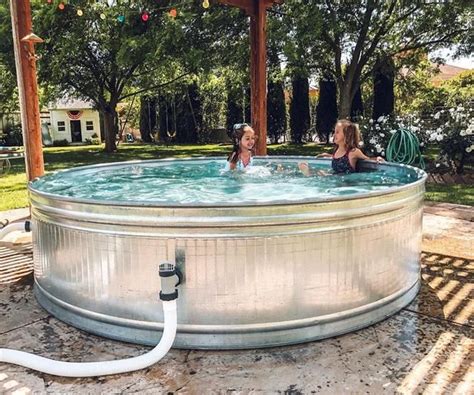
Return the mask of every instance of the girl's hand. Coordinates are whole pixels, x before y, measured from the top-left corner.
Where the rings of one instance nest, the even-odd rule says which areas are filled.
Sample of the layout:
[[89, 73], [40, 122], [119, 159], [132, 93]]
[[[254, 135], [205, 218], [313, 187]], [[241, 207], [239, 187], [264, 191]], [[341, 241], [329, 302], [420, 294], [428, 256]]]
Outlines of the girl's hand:
[[306, 176], [309, 176], [310, 174], [310, 170], [308, 164], [304, 162], [300, 163], [298, 165], [299, 170]]
[[375, 160], [377, 163], [381, 163], [385, 162], [384, 158], [379, 156], [378, 155], [375, 159]]

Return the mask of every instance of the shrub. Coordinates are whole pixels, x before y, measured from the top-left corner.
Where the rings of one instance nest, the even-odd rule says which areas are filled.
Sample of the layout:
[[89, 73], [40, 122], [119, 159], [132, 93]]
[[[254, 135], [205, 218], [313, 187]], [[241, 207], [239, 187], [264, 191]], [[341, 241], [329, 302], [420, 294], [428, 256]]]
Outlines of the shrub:
[[437, 166], [443, 165], [447, 165], [457, 174], [463, 173], [465, 165], [469, 159], [473, 157], [472, 152], [474, 152], [474, 109], [470, 106], [459, 106], [446, 109], [442, 109], [434, 114], [432, 128], [426, 130], [429, 141], [437, 142], [441, 148], [440, 155]]
[[58, 147], [69, 146], [69, 144], [68, 140], [64, 139], [60, 140], [54, 140], [53, 142], [53, 146]]
[[426, 134], [423, 133], [425, 126], [423, 120], [415, 116], [409, 116], [403, 117], [391, 115], [384, 116], [380, 116], [376, 121], [369, 118], [359, 118], [359, 125], [362, 136], [364, 151], [367, 155], [376, 156], [380, 155], [385, 156], [386, 150], [389, 142], [393, 134], [399, 130], [404, 129], [408, 130], [415, 134], [420, 142], [420, 147], [422, 147], [426, 144], [428, 139]]
[[100, 139], [96, 138], [91, 138], [93, 139], [87, 138], [86, 137], [85, 142], [88, 145], [100, 145], [101, 143]]

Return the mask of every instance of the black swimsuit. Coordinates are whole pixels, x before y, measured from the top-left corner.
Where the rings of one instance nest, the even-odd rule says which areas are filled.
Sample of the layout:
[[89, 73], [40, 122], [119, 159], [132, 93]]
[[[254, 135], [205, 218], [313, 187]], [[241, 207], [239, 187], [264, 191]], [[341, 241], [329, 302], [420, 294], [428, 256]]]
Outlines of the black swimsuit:
[[337, 174], [346, 173], [351, 173], [355, 172], [355, 170], [351, 165], [349, 159], [349, 151], [350, 153], [349, 149], [344, 155], [338, 158], [334, 157], [336, 152], [333, 153], [332, 160], [332, 167], [333, 171]]

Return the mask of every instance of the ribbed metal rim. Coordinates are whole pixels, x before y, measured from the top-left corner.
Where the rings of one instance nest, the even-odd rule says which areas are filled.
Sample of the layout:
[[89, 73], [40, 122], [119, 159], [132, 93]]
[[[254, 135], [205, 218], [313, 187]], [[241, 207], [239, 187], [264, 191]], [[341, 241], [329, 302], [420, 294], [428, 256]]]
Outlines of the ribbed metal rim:
[[[88, 199], [69, 197], [48, 193], [34, 188], [34, 183], [40, 178], [37, 178], [29, 182], [28, 187], [29, 192], [48, 199], [53, 199], [64, 202], [123, 207], [184, 208], [208, 208], [231, 207], [262, 206], [268, 206], [283, 205], [288, 206], [319, 203], [344, 201], [386, 195], [412, 188], [424, 184], [428, 175], [422, 170], [412, 166], [402, 164], [390, 163], [378, 164], [382, 167], [392, 167], [408, 169], [415, 172], [420, 178], [412, 183], [394, 187], [379, 191], [372, 191], [365, 193], [341, 196], [337, 196], [320, 199], [316, 198], [309, 198], [296, 201], [278, 200], [268, 202], [216, 203], [208, 204], [204, 203], [190, 204], [162, 203], [154, 203], [127, 201]], [[227, 158], [220, 156], [214, 157], [204, 157], [172, 158], [149, 160], [140, 160], [108, 163], [77, 167], [58, 171], [50, 174], [89, 171], [93, 171], [97, 169], [106, 167], [109, 168], [129, 166], [133, 164], [163, 164], [176, 163], [193, 161], [208, 162], [219, 160], [224, 160]], [[297, 160], [317, 162], [325, 162], [331, 159], [315, 159], [314, 157], [302, 156], [258, 156], [254, 158], [260, 160], [283, 161], [292, 161]]]

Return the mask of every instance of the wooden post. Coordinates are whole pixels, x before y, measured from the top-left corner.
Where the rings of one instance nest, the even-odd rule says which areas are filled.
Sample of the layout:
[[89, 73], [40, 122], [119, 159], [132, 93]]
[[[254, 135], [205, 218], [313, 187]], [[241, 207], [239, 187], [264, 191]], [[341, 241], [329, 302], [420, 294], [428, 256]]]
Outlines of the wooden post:
[[32, 32], [31, 9], [29, 0], [11, 0], [10, 3], [15, 59], [22, 125], [23, 142], [25, 151], [26, 174], [29, 181], [44, 174], [44, 164], [42, 150], [42, 145], [39, 104], [36, 74], [36, 60], [34, 43], [43, 42], [39, 37], [35, 36]]
[[251, 52], [250, 58], [251, 84], [251, 109], [252, 125], [258, 136], [256, 151], [257, 155], [267, 155], [267, 149], [266, 143], [267, 137], [267, 88], [266, 65], [266, 2], [258, 0], [253, 0], [254, 11], [250, 16], [250, 30]]

